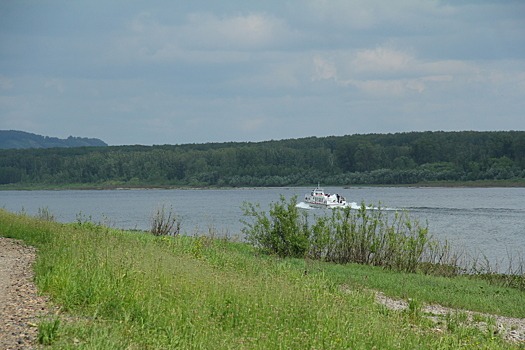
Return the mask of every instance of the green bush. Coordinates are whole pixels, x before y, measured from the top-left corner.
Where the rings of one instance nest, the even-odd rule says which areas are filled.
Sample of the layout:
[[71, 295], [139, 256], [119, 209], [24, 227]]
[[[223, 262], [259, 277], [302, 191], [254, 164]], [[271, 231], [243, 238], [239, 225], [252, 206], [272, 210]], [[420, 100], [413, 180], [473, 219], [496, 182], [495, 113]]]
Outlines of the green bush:
[[292, 197], [288, 203], [282, 194], [279, 202], [272, 203], [268, 217], [265, 212], [261, 211], [259, 206], [246, 202], [243, 205], [244, 216], [255, 218], [252, 223], [244, 220], [245, 227], [241, 230], [245, 235], [247, 240], [255, 246], [260, 248], [267, 253], [275, 254], [281, 257], [304, 257], [308, 251], [310, 243], [309, 240], [310, 231], [308, 225], [307, 214], [300, 211], [297, 207], [297, 196]]
[[363, 203], [358, 210], [347, 207], [343, 209], [333, 209], [331, 215], [315, 217], [310, 226], [307, 213], [296, 207], [297, 199], [293, 196], [288, 203], [282, 195], [280, 201], [270, 205], [269, 216], [257, 206], [249, 203], [244, 204], [244, 215], [253, 218], [252, 222], [244, 221], [243, 232], [250, 243], [268, 253], [291, 257], [305, 257], [340, 263], [357, 263], [385, 267], [401, 271], [413, 272], [417, 270], [425, 251], [437, 244], [429, 238], [427, 226], [423, 226], [416, 220], [412, 220], [407, 212], [395, 213], [391, 224], [388, 216], [380, 209], [371, 209]]

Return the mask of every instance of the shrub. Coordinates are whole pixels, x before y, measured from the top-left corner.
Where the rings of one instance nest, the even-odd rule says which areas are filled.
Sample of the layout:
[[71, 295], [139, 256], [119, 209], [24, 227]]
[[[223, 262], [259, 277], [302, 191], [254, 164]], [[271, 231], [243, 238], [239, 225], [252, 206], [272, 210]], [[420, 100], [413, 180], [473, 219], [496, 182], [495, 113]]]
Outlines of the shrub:
[[339, 263], [356, 263], [379, 266], [401, 271], [416, 272], [427, 250], [440, 244], [430, 239], [428, 233], [428, 225], [424, 226], [409, 217], [407, 212], [395, 213], [391, 224], [388, 216], [380, 209], [371, 209], [363, 204], [357, 211], [348, 207], [341, 209], [333, 209], [330, 215], [316, 217], [310, 226], [307, 213], [297, 208], [297, 198], [293, 197], [288, 204], [282, 195], [280, 201], [270, 205], [269, 216], [257, 206], [249, 203], [243, 205], [244, 215], [253, 218], [252, 222], [242, 221], [245, 225], [243, 232], [248, 242], [268, 253], [291, 257], [306, 257]]
[[429, 240], [427, 226], [421, 226], [417, 220], [411, 220], [407, 212], [395, 213], [392, 224], [381, 209], [371, 209], [363, 204], [358, 210], [354, 210], [349, 207], [332, 211], [332, 215], [328, 218], [324, 217], [318, 218], [312, 226], [311, 252], [313, 257], [340, 263], [347, 263], [352, 262], [370, 265], [381, 266], [402, 271], [415, 271]]
[[309, 232], [307, 216], [305, 212], [300, 212], [297, 206], [297, 196], [292, 197], [288, 203], [282, 194], [279, 202], [273, 203], [272, 202], [268, 217], [265, 212], [261, 211], [259, 206], [246, 202], [243, 205], [244, 216], [254, 218], [253, 222], [242, 220], [245, 225], [242, 231], [245, 235], [247, 240], [255, 246], [260, 248], [267, 253], [276, 254], [281, 257], [304, 257], [308, 251], [309, 245]]
[[180, 234], [181, 224], [180, 220], [173, 211], [173, 209], [166, 210], [165, 206], [163, 205], [158, 207], [152, 216], [151, 221], [151, 228], [150, 232], [156, 236], [175, 236]]

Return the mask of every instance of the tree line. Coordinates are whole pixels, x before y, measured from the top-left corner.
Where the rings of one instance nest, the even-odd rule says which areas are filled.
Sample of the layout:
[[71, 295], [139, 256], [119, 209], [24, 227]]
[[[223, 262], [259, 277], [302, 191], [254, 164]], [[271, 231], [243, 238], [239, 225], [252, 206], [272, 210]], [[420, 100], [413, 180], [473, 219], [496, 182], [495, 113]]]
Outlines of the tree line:
[[78, 184], [144, 186], [274, 186], [309, 185], [320, 182], [326, 185], [376, 184], [413, 184], [421, 182], [525, 179], [525, 131], [476, 132], [463, 131], [459, 132], [419, 132], [318, 137], [259, 142], [237, 142], [147, 146], [125, 146], [8, 150], [0, 150], [0, 184], [34, 184], [51, 185]]

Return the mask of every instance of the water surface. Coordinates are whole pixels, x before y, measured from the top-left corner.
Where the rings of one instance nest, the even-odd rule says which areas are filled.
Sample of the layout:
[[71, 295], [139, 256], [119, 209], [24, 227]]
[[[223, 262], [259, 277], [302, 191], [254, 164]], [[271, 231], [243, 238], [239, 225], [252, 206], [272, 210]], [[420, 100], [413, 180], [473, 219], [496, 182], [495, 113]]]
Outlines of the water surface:
[[[35, 216], [40, 208], [47, 208], [60, 222], [73, 222], [78, 219], [89, 220], [120, 228], [148, 230], [152, 214], [161, 204], [172, 208], [182, 220], [182, 228], [187, 234], [204, 233], [212, 228], [222, 234], [239, 235], [242, 227], [242, 204], [246, 201], [260, 204], [262, 209], [267, 209], [270, 203], [278, 201], [281, 194], [287, 198], [297, 195], [299, 202], [310, 188], [258, 188], [254, 189], [144, 190], [75, 190], [53, 191], [0, 191], [0, 206], [12, 212], [22, 211]], [[448, 239], [454, 246], [466, 248], [472, 253], [483, 252], [494, 262], [506, 260], [510, 254], [525, 256], [525, 188], [428, 188], [406, 187], [357, 187], [353, 188], [329, 187], [324, 191], [343, 195], [350, 202], [378, 205], [393, 210], [408, 210], [411, 216], [429, 224], [430, 234], [439, 239]], [[321, 215], [323, 210], [311, 210], [312, 214]]]

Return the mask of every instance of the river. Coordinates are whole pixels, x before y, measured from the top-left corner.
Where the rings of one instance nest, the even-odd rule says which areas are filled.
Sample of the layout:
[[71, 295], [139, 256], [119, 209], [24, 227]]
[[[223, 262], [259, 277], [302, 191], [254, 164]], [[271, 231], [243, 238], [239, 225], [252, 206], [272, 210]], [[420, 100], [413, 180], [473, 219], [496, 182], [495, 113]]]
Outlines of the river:
[[[148, 230], [153, 212], [161, 205], [171, 208], [181, 218], [183, 231], [187, 234], [202, 234], [211, 229], [221, 235], [239, 236], [243, 224], [239, 221], [244, 217], [241, 207], [244, 201], [260, 204], [262, 209], [267, 209], [270, 203], [278, 201], [280, 194], [288, 198], [297, 195], [299, 202], [310, 188], [256, 188], [252, 189], [186, 189], [160, 190], [156, 189], [108, 190], [15, 191], [0, 191], [0, 207], [13, 212], [23, 212], [35, 216], [41, 208], [47, 208], [59, 222], [73, 222], [77, 220], [88, 220], [118, 228]], [[431, 235], [440, 240], [448, 240], [454, 247], [465, 249], [472, 255], [485, 254], [493, 265], [508, 266], [509, 256], [516, 262], [519, 257], [525, 258], [525, 188], [452, 188], [386, 187], [354, 187], [350, 188], [328, 187], [324, 191], [343, 195], [350, 202], [380, 205], [390, 211], [407, 210], [411, 217], [428, 224]], [[315, 215], [323, 212], [319, 209], [311, 212]]]

